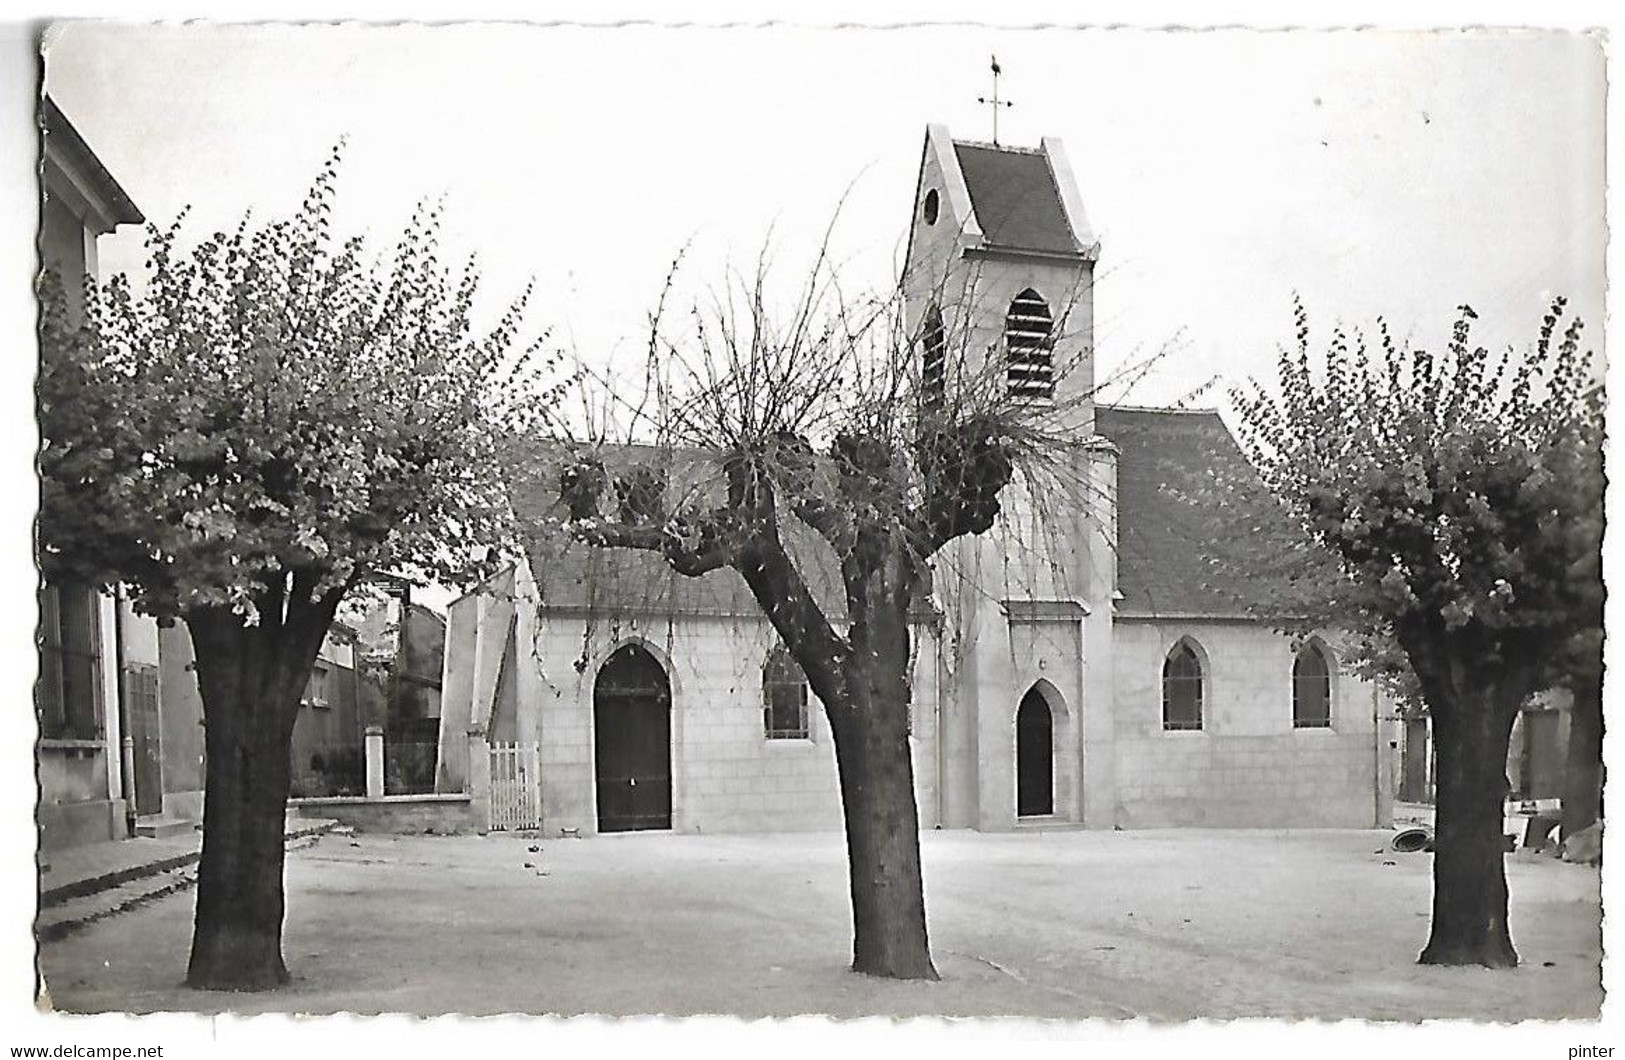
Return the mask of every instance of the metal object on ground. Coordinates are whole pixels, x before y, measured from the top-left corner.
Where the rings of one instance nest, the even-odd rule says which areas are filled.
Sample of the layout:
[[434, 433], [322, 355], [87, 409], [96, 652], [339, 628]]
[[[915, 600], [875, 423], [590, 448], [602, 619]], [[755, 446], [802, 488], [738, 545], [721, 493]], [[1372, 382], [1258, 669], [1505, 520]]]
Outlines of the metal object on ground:
[[1421, 852], [1431, 850], [1433, 838], [1431, 831], [1423, 827], [1410, 827], [1396, 833], [1391, 842], [1391, 849], [1397, 852], [1406, 853]]

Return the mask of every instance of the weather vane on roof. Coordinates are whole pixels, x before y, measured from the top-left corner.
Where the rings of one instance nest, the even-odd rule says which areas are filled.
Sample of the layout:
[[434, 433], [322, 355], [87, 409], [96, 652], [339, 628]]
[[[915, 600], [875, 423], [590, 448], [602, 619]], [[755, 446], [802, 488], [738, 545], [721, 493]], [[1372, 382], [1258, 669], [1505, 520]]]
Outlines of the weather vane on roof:
[[990, 105], [992, 112], [993, 141], [994, 146], [998, 146], [998, 116], [1000, 107], [1013, 107], [1013, 102], [1000, 100], [998, 80], [1002, 71], [995, 55], [992, 55], [991, 68], [993, 79], [993, 92], [991, 97], [978, 97], [978, 103]]

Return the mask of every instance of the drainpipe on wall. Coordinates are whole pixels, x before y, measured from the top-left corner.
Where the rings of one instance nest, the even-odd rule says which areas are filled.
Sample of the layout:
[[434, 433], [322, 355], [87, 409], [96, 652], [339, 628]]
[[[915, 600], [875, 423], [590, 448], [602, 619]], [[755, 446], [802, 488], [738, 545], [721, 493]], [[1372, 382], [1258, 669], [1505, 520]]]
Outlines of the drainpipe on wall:
[[138, 814], [134, 786], [134, 743], [128, 708], [124, 662], [125, 645], [122, 586], [116, 584], [113, 591], [114, 613], [114, 636], [115, 696], [120, 735], [120, 788], [125, 807], [126, 838], [133, 838], [136, 834]]

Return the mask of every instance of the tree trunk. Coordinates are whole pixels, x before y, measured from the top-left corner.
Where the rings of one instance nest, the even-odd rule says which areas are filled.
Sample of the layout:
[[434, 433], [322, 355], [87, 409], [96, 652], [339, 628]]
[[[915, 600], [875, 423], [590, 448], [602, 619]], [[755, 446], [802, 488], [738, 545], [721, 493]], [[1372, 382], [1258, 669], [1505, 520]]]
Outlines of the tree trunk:
[[903, 979], [938, 979], [929, 952], [924, 904], [917, 816], [908, 732], [908, 702], [906, 689], [902, 699], [883, 700], [868, 696], [868, 702], [836, 708], [841, 720], [833, 724], [843, 805], [853, 916], [853, 970], [872, 975]]
[[285, 815], [291, 780], [290, 745], [301, 690], [325, 630], [245, 627], [234, 616], [211, 613], [187, 618], [196, 649], [196, 667], [205, 716], [205, 793], [202, 852], [199, 865], [193, 941], [186, 982], [193, 988], [217, 990], [265, 990], [287, 983], [288, 975], [281, 950], [284, 904], [283, 880]]
[[1570, 716], [1562, 802], [1561, 835], [1565, 839], [1589, 827], [1600, 818], [1602, 810], [1603, 780], [1602, 744], [1604, 726], [1600, 673], [1575, 682]]
[[909, 731], [910, 685], [908, 675], [911, 641], [906, 617], [914, 578], [905, 553], [894, 541], [868, 552], [871, 564], [850, 563], [846, 575], [853, 647], [845, 665], [848, 700], [830, 711], [842, 793], [854, 922], [853, 970], [867, 974], [902, 979], [937, 979], [928, 945]]
[[850, 628], [846, 644], [834, 632], [778, 539], [770, 534], [748, 548], [737, 567], [766, 615], [800, 663], [829, 718], [835, 745], [847, 844], [853, 919], [853, 970], [871, 975], [903, 979], [938, 979], [929, 955], [909, 733], [910, 689], [909, 685], [910, 643], [908, 612], [918, 574], [907, 540], [895, 527], [860, 530], [857, 541], [841, 558]]
[[1504, 803], [1506, 795], [1506, 761], [1516, 704], [1509, 710], [1491, 696], [1484, 703], [1457, 703], [1454, 709], [1434, 712], [1433, 721], [1437, 759], [1436, 828], [1434, 847], [1434, 885], [1431, 936], [1419, 962], [1425, 964], [1513, 967], [1519, 962], [1508, 928], [1508, 894], [1505, 874]]

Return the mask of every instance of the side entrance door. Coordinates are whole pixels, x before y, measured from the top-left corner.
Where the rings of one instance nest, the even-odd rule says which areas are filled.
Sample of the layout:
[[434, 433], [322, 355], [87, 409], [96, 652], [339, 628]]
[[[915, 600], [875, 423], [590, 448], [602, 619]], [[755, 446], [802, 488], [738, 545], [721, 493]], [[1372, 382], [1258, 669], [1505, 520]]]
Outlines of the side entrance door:
[[671, 696], [669, 680], [662, 666], [647, 650], [636, 644], [619, 648], [601, 668], [594, 686], [594, 737], [598, 827], [601, 832], [670, 829], [672, 820], [671, 773]]
[[1035, 688], [1028, 692], [1019, 704], [1017, 720], [1017, 817], [1046, 816], [1054, 814], [1053, 725], [1052, 713], [1042, 694]]
[[124, 673], [124, 693], [127, 703], [127, 716], [131, 729], [134, 765], [134, 789], [137, 814], [145, 816], [161, 814], [163, 809], [162, 748], [158, 690], [159, 674], [157, 667], [138, 664], [126, 666]]

